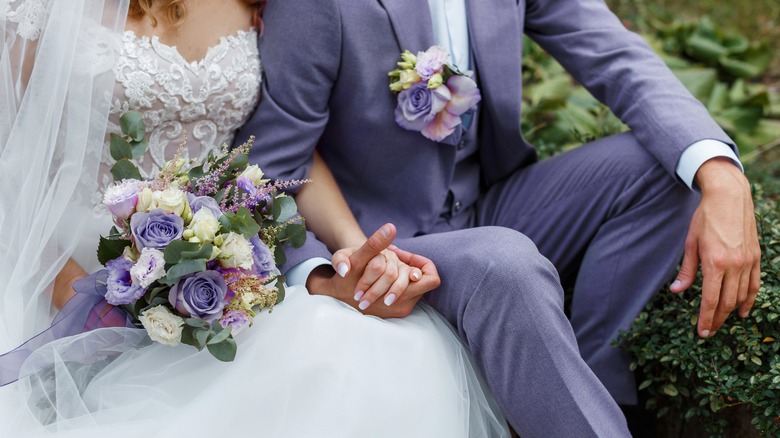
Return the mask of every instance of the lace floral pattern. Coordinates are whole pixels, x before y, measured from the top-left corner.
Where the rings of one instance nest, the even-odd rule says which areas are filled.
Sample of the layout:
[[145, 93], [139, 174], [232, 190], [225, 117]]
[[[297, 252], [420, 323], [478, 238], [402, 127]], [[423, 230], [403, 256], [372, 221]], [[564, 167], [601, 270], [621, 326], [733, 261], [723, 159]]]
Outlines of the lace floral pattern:
[[[222, 38], [218, 44], [209, 48], [204, 58], [193, 62], [186, 61], [176, 48], [162, 43], [156, 37], [136, 36], [131, 30], [123, 33], [121, 52], [113, 69], [117, 80], [109, 116], [109, 132], [119, 132], [118, 120], [123, 111], [136, 110], [143, 114], [149, 138], [149, 148], [139, 162], [142, 175], [147, 178], [157, 172], [166, 160], [171, 158], [186, 137], [185, 158], [203, 159], [210, 152], [233, 140], [236, 130], [246, 122], [258, 102], [261, 68], [257, 47], [257, 32], [250, 30]], [[101, 189], [107, 187], [111, 180], [108, 170], [114, 164], [106, 147], [101, 161], [100, 180]]]
[[48, 4], [48, 0], [0, 0], [0, 17], [4, 17], [10, 22], [16, 24], [16, 33], [23, 38], [33, 41], [38, 39], [47, 15]]

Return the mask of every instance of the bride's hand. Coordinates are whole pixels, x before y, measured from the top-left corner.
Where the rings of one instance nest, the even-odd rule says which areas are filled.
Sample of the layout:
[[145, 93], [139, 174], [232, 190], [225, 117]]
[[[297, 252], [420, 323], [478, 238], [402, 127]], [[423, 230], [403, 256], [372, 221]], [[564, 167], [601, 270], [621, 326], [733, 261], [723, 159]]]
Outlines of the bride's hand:
[[72, 285], [78, 280], [87, 276], [87, 274], [73, 259], [69, 259], [55, 278], [52, 294], [52, 303], [57, 309], [61, 309], [76, 293]]

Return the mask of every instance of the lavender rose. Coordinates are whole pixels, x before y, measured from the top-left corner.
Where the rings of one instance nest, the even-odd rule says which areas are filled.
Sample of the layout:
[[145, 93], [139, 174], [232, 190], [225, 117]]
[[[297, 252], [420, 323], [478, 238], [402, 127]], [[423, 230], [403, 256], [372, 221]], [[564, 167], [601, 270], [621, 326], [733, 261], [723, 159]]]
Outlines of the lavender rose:
[[222, 316], [222, 311], [226, 303], [227, 285], [220, 273], [215, 271], [205, 271], [193, 275], [181, 281], [172, 288], [169, 293], [169, 301], [180, 313], [211, 322]]
[[107, 290], [105, 298], [108, 303], [116, 306], [118, 305], [129, 304], [134, 302], [144, 295], [145, 289], [139, 285], [133, 283], [130, 271], [135, 264], [123, 256], [105, 263], [108, 274], [107, 283]]
[[155, 209], [147, 213], [139, 212], [133, 215], [130, 222], [131, 230], [137, 246], [140, 251], [146, 248], [150, 248], [162, 250], [171, 242], [182, 238], [184, 226], [184, 220], [179, 216], [167, 213], [163, 210], [159, 209]]
[[274, 258], [269, 248], [260, 240], [258, 236], [253, 236], [249, 241], [253, 248], [254, 268], [258, 276], [265, 277], [278, 273]]
[[216, 200], [210, 197], [206, 196], [196, 196], [190, 193], [187, 193], [187, 200], [194, 215], [196, 213], [202, 208], [206, 208], [212, 212], [217, 219], [223, 214]]
[[433, 121], [437, 114], [445, 107], [451, 96], [446, 87], [441, 87], [434, 89], [429, 89], [426, 84], [416, 83], [409, 89], [401, 92], [398, 96], [398, 104], [395, 111], [395, 118], [397, 123], [402, 127], [408, 130], [420, 131]]

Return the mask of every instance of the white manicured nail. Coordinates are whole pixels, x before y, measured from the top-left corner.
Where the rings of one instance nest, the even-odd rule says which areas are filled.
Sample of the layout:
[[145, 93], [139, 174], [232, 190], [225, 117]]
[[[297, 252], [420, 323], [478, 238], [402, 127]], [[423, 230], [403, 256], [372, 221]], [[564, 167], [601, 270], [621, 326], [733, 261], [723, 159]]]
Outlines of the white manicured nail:
[[679, 280], [675, 280], [671, 285], [671, 287], [677, 287], [681, 286], [682, 282]]
[[345, 277], [348, 271], [348, 267], [345, 262], [340, 262], [337, 267], [337, 272], [342, 278]]
[[388, 306], [392, 305], [395, 301], [397, 297], [395, 294], [389, 294], [385, 297], [384, 302], [386, 306]]
[[363, 291], [359, 291], [355, 294], [354, 299], [355, 301], [359, 301], [363, 296], [366, 293]]
[[367, 300], [363, 300], [365, 301], [360, 302], [358, 307], [359, 307], [360, 310], [364, 310], [368, 308], [370, 304]]

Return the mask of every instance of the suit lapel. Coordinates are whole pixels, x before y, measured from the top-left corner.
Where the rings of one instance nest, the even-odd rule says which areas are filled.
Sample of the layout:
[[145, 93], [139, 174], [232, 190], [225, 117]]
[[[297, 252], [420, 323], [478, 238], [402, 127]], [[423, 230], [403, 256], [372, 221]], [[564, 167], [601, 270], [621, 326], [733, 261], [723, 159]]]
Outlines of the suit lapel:
[[387, 12], [391, 22], [401, 52], [408, 50], [415, 54], [419, 51], [427, 50], [433, 43], [432, 21], [428, 4], [426, 0], [379, 0]]

